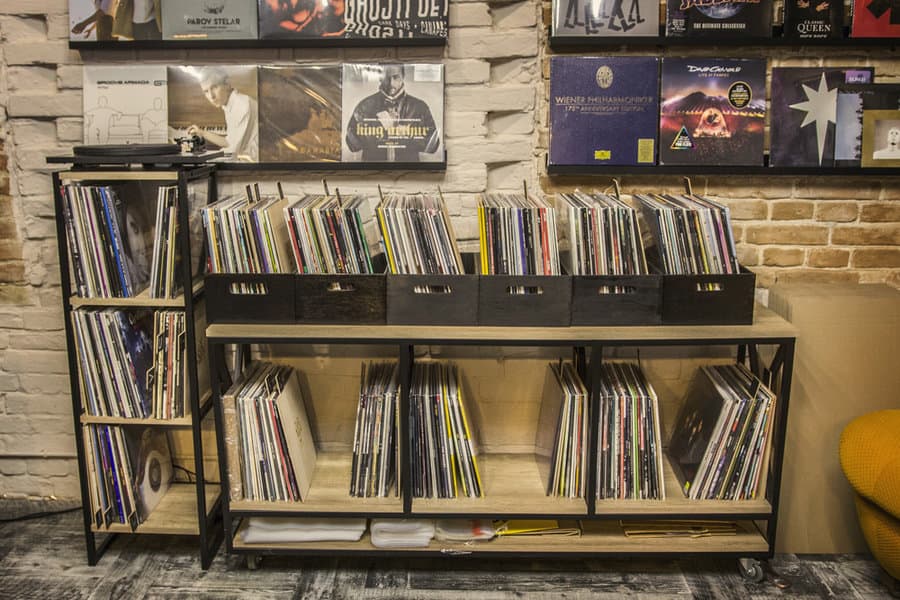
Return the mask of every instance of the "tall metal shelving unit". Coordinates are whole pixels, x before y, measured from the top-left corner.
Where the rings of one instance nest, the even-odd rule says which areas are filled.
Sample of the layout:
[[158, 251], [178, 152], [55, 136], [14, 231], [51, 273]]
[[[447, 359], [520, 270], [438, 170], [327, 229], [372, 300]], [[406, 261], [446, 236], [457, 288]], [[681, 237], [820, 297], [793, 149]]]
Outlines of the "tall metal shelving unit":
[[[53, 180], [64, 319], [77, 455], [88, 563], [95, 566], [116, 536], [124, 534], [158, 534], [198, 536], [202, 568], [208, 568], [222, 540], [221, 499], [218, 482], [208, 480], [204, 463], [204, 421], [213, 405], [209, 391], [200, 389], [199, 369], [208, 367], [198, 365], [207, 352], [204, 337], [205, 320], [194, 322], [201, 304], [204, 300], [202, 278], [192, 275], [193, 256], [190, 241], [189, 188], [199, 186], [210, 202], [216, 198], [215, 166], [202, 164], [216, 153], [202, 155], [164, 156], [134, 156], [114, 158], [72, 156], [48, 157], [48, 164], [72, 164], [68, 170], [52, 173]], [[146, 290], [133, 298], [79, 297], [73, 291], [61, 188], [67, 183], [109, 185], [142, 183], [150, 193], [129, 201], [156, 202], [155, 190], [162, 185], [176, 185], [178, 192], [178, 246], [181, 257], [181, 269], [177, 276], [184, 292], [173, 299], [152, 299]], [[85, 413], [71, 312], [83, 308], [113, 308], [125, 310], [184, 310], [185, 316], [187, 359], [187, 385], [190, 414], [182, 418], [167, 420], [92, 416]], [[170, 435], [186, 431], [193, 456], [193, 482], [173, 483], [148, 518], [134, 529], [128, 524], [114, 523], [100, 527], [93, 522], [83, 430], [88, 424], [121, 427], [152, 427], [164, 430]]]

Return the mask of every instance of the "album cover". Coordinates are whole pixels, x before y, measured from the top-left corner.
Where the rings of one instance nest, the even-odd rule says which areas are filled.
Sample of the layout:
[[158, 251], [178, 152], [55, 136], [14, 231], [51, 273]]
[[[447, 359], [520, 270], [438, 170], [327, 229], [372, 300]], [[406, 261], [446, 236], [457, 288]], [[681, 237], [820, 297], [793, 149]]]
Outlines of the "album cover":
[[270, 39], [304, 37], [344, 37], [346, 30], [345, 17], [346, 5], [345, 0], [323, 0], [312, 2], [308, 0], [258, 0], [259, 38]]
[[851, 4], [852, 14], [851, 37], [900, 37], [900, 4], [893, 0], [852, 0]]
[[69, 0], [69, 41], [92, 41], [97, 42], [141, 40], [162, 40], [161, 27], [161, 8], [162, 0], [155, 0], [137, 3], [132, 0]]
[[839, 39], [843, 37], [843, 1], [833, 0], [785, 0], [783, 36], [789, 38], [800, 40], [817, 39]]
[[764, 133], [766, 110], [766, 59], [746, 59], [664, 58], [662, 62], [659, 146], [659, 164], [682, 165], [700, 164], [709, 165], [762, 165], [764, 156]]
[[258, 35], [257, 7], [255, 3], [244, 0], [180, 0], [176, 2], [170, 0], [162, 3], [162, 37], [167, 40], [218, 39], [256, 39]]
[[174, 477], [174, 469], [166, 431], [152, 428], [123, 427], [133, 478], [133, 488], [140, 522], [144, 522], [160, 502], [170, 487]]
[[427, 38], [431, 37], [446, 38], [448, 34], [448, 12], [449, 0], [419, 0], [416, 4], [403, 0], [346, 0], [346, 11], [344, 15], [346, 27], [345, 36], [351, 38]]
[[874, 93], [864, 94], [862, 98], [862, 136], [861, 163], [863, 167], [900, 167], [900, 92], [897, 85], [878, 85]]
[[341, 65], [326, 66], [264, 67], [259, 70], [260, 131], [260, 161], [269, 162], [341, 161]]
[[553, 56], [550, 67], [550, 136], [549, 165], [582, 165], [593, 164], [626, 165], [655, 164], [659, 116], [658, 59], [654, 57], [571, 57]]
[[837, 86], [844, 83], [871, 83], [873, 76], [873, 68], [843, 68], [839, 67], [817, 68], [793, 67], [773, 67], [771, 90], [770, 166], [830, 166], [834, 165]]
[[257, 66], [232, 66], [203, 66], [168, 67], [168, 104], [170, 141], [198, 135], [206, 140], [208, 149], [222, 148], [229, 160], [245, 162], [257, 162], [259, 155], [258, 142], [259, 114], [258, 107]]
[[344, 63], [342, 74], [342, 160], [346, 162], [439, 162], [444, 160], [443, 129], [444, 99], [443, 64], [354, 64]]
[[84, 144], [166, 143], [167, 139], [167, 75], [165, 66], [133, 65], [121, 66], [85, 65], [83, 71], [83, 94]]
[[553, 0], [553, 36], [657, 36], [659, 32], [659, 3], [651, 0]]
[[836, 118], [834, 164], [839, 167], [861, 167], [863, 128], [863, 97], [875, 94], [895, 94], [900, 95], [900, 84], [839, 84], [836, 103]]
[[666, 36], [677, 37], [691, 36], [702, 37], [772, 37], [773, 0], [667, 0], [666, 21]]

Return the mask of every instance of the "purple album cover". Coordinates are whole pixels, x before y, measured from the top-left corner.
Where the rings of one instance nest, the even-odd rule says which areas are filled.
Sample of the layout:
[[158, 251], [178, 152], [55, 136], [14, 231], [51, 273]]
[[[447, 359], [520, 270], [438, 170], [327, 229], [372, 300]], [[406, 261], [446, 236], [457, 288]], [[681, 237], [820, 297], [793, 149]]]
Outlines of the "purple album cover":
[[845, 68], [839, 67], [817, 68], [795, 67], [774, 67], [772, 71], [770, 143], [770, 166], [834, 166], [837, 99], [838, 86], [847, 83], [870, 83], [873, 78], [873, 68]]
[[549, 165], [655, 165], [659, 104], [658, 75], [658, 59], [654, 57], [565, 57], [555, 56], [551, 58], [550, 79], [550, 140]]
[[735, 36], [746, 37], [772, 37], [773, 0], [666, 0], [666, 37], [731, 37]]
[[711, 165], [762, 165], [764, 156], [764, 133], [766, 110], [766, 59], [753, 59], [664, 58], [662, 62], [659, 144], [659, 164], [684, 165], [698, 164]]

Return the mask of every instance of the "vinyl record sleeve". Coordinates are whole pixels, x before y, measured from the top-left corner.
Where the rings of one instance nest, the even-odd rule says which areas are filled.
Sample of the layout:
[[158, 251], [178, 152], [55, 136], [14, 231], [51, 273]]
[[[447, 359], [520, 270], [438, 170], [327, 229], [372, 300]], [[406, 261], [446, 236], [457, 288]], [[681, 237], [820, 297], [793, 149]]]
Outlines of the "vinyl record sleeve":
[[900, 6], [893, 0], [852, 0], [851, 5], [852, 20], [851, 31], [851, 37], [900, 37]]
[[247, 0], [163, 0], [162, 9], [162, 33], [165, 40], [241, 39], [256, 39], [258, 35], [257, 5]]
[[644, 0], [553, 0], [552, 6], [553, 16], [553, 36], [595, 36], [599, 37], [614, 36], [657, 36], [659, 32], [659, 2]]
[[147, 144], [161, 144], [167, 142], [167, 80], [166, 67], [162, 65], [131, 65], [125, 66], [85, 65], [83, 72], [83, 95], [84, 143], [92, 145]]
[[837, 101], [837, 86], [844, 83], [871, 83], [873, 76], [873, 68], [862, 68], [858, 69], [837, 67], [819, 68], [791, 67], [774, 67], [772, 71], [770, 135], [770, 166], [832, 166], [834, 162], [836, 105]]
[[199, 129], [198, 134], [205, 138], [208, 147], [224, 149], [228, 160], [239, 162], [257, 162], [259, 155], [259, 122], [257, 66], [216, 65], [212, 66], [192, 66], [168, 67], [169, 88], [168, 93], [169, 127], [170, 141], [187, 136], [193, 126]]
[[666, 36], [673, 37], [772, 37], [773, 0], [667, 0], [666, 21]]
[[[258, 0], [259, 35], [260, 39], [318, 38], [335, 37], [344, 37], [346, 31], [345, 16], [347, 0], [324, 0], [316, 2], [310, 2], [303, 0]], [[242, 0], [248, 2], [253, 0]]]
[[844, 2], [835, 0], [785, 0], [784, 7], [785, 12], [783, 33], [783, 37], [799, 40], [822, 39], [839, 39], [843, 37], [843, 16]]
[[346, 26], [345, 37], [370, 39], [379, 38], [399, 39], [406, 38], [447, 38], [449, 28], [448, 17], [449, 0], [420, 0], [413, 2], [406, 0], [345, 0], [346, 4], [345, 20]]
[[593, 164], [626, 165], [655, 164], [659, 113], [658, 59], [654, 57], [567, 57], [553, 56], [550, 67], [550, 136], [549, 165], [582, 165]]
[[342, 79], [342, 161], [347, 162], [439, 162], [444, 160], [443, 127], [444, 105], [444, 73], [442, 64], [358, 64], [344, 63]]
[[765, 93], [766, 63], [764, 59], [743, 59], [667, 58], [662, 60], [660, 120], [659, 164], [684, 165], [698, 164], [709, 165], [763, 165], [766, 106]]
[[337, 162], [341, 160], [341, 65], [336, 65], [322, 66], [264, 67], [259, 70], [260, 110], [260, 160], [264, 162]]
[[862, 135], [861, 162], [863, 167], [900, 167], [900, 86], [896, 85], [880, 84], [871, 86], [867, 93], [862, 94]]

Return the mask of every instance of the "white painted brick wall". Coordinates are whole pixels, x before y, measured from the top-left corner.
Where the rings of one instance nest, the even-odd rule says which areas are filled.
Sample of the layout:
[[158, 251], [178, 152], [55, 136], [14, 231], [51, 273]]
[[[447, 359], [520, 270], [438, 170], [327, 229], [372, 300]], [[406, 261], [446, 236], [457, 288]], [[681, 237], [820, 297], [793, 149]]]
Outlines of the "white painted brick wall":
[[[520, 190], [524, 181], [531, 191], [602, 187], [607, 182], [567, 180], [562, 185], [543, 177], [547, 135], [545, 26], [541, 17], [543, 5], [535, 0], [504, 1], [454, 0], [450, 4], [451, 26], [448, 48], [305, 49], [211, 50], [73, 52], [68, 49], [67, 0], [0, 0], [0, 140], [8, 157], [10, 197], [2, 196], [6, 178], [0, 172], [0, 203], [9, 203], [18, 238], [0, 241], [0, 249], [20, 244], [27, 285], [17, 304], [0, 304], [0, 495], [77, 497], [78, 493], [70, 401], [68, 389], [50, 177], [45, 155], [66, 153], [81, 140], [82, 61], [131, 64], [140, 61], [168, 64], [219, 62], [270, 63], [292, 61], [443, 60], [446, 67], [445, 133], [449, 164], [446, 173], [377, 173], [365, 180], [354, 174], [330, 174], [330, 187], [375, 197], [378, 182], [387, 190], [443, 189], [462, 250], [477, 250], [476, 194], [485, 190]], [[759, 282], [767, 284], [782, 276], [801, 276], [810, 271], [864, 281], [886, 281], [900, 287], [900, 269], [894, 267], [854, 269], [846, 266], [817, 269], [766, 265], [762, 262], [836, 260], [820, 251], [834, 251], [850, 265], [862, 261], [856, 247], [875, 250], [895, 248], [899, 194], [878, 182], [732, 178], [727, 181], [696, 179], [696, 190], [730, 198], [742, 240], [738, 250], [746, 264], [758, 265]], [[874, 64], [880, 81], [900, 81], [900, 60], [864, 50], [834, 52], [839, 58], [823, 58], [829, 51], [786, 49], [775, 57], [777, 64]], [[815, 208], [810, 218], [770, 221], [770, 201], [811, 202]], [[290, 194], [320, 190], [318, 177], [278, 174]], [[680, 178], [665, 178], [657, 182], [626, 182], [624, 191], [680, 188]], [[251, 178], [231, 175], [222, 179], [222, 193], [238, 193]], [[819, 228], [826, 232], [823, 240], [792, 246], [791, 240]], [[261, 175], [262, 191], [274, 193], [276, 176]], [[860, 211], [834, 209], [835, 202], [856, 202]], [[675, 53], [709, 56], [709, 50], [684, 48]], [[774, 234], [772, 242], [749, 243]], [[801, 248], [800, 254], [778, 251]], [[9, 297], [0, 286], [0, 299]]]

